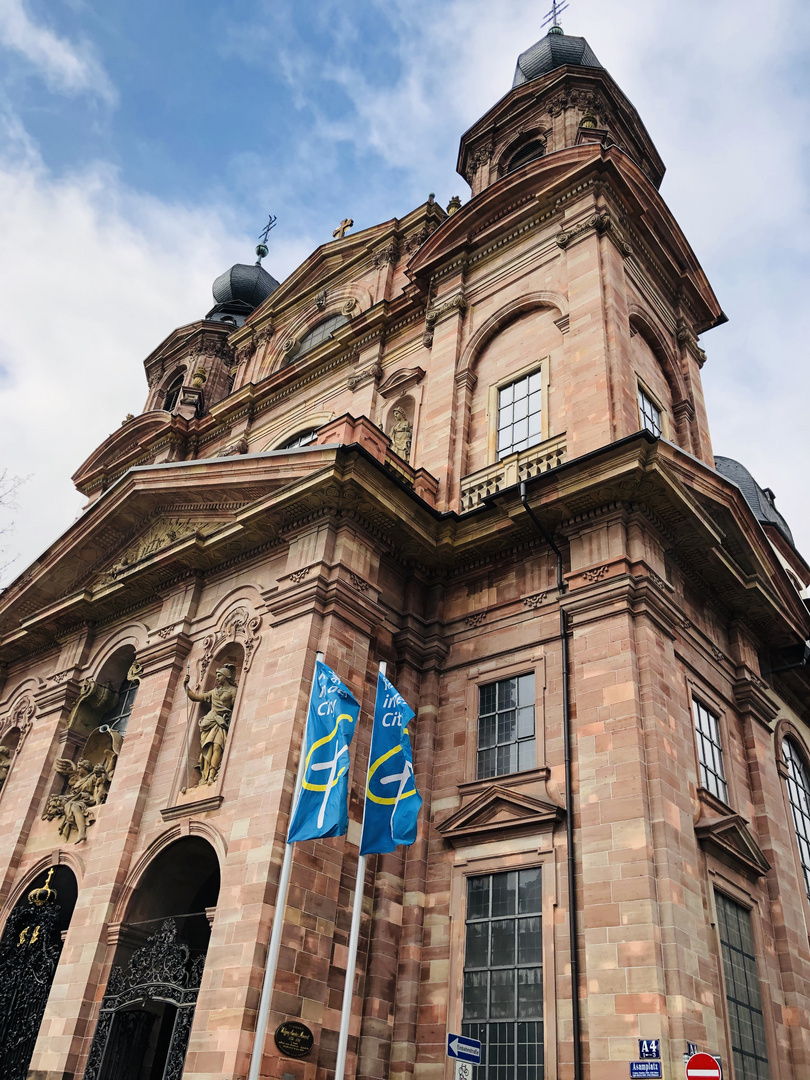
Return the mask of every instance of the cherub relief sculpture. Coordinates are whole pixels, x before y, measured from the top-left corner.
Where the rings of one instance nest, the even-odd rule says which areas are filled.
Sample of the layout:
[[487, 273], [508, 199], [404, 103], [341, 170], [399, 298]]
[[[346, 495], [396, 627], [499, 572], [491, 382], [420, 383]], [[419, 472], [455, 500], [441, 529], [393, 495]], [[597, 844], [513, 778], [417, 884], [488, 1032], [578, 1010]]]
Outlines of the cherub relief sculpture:
[[105, 802], [109, 791], [117, 755], [113, 755], [94, 765], [84, 757], [74, 764], [71, 760], [58, 758], [55, 763], [55, 770], [68, 778], [68, 793], [61, 795], [54, 795], [50, 797], [44, 816], [45, 820], [62, 819], [59, 829], [60, 834], [67, 843], [69, 839], [74, 828], [77, 834], [75, 844], [86, 841], [87, 825], [94, 821], [92, 808]]
[[[87, 757], [83, 757], [76, 763], [68, 759], [57, 758], [54, 766], [56, 771], [67, 778], [68, 789], [65, 794], [50, 796], [43, 818], [50, 821], [60, 817], [59, 834], [68, 843], [73, 831], [77, 834], [75, 843], [83, 843], [87, 837], [87, 826], [95, 821], [92, 808], [102, 805], [107, 799], [122, 743], [122, 737], [118, 732], [108, 731], [104, 734], [109, 738], [110, 745], [95, 763]], [[87, 740], [86, 751], [93, 758], [99, 753], [98, 731]], [[95, 752], [90, 749], [95, 741]]]
[[201, 745], [198, 767], [200, 774], [198, 787], [214, 784], [217, 778], [233, 712], [237, 686], [235, 679], [236, 669], [234, 664], [225, 664], [216, 670], [216, 685], [212, 690], [201, 693], [197, 693], [189, 688], [189, 675], [184, 678], [184, 686], [189, 699], [196, 702], [209, 704], [209, 710], [199, 718]]
[[394, 452], [408, 462], [410, 456], [413, 428], [402, 408], [395, 407], [392, 414], [394, 421], [389, 434]]

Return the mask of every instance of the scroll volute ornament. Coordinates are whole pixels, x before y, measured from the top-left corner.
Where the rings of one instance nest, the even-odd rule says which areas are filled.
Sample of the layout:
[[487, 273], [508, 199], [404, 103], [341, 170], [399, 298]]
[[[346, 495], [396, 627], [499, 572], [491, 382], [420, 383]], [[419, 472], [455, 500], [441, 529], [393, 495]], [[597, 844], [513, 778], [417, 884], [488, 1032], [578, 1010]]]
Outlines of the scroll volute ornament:
[[251, 614], [247, 608], [239, 606], [226, 615], [219, 629], [213, 634], [207, 635], [203, 642], [203, 654], [198, 665], [198, 685], [202, 684], [215, 654], [224, 642], [241, 640], [244, 650], [244, 658], [243, 671], [247, 672], [250, 668], [255, 651], [260, 641], [259, 629], [262, 621], [261, 616]]

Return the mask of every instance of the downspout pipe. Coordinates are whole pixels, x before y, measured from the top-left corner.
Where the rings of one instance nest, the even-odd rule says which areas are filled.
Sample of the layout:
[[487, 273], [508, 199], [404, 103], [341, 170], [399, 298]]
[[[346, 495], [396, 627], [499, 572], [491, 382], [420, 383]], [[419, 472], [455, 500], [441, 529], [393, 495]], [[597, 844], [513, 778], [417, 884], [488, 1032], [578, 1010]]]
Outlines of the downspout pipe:
[[[560, 626], [559, 637], [561, 649], [564, 756], [564, 774], [566, 813], [567, 879], [569, 903], [568, 920], [572, 995], [572, 1011], [574, 1080], [582, 1080], [581, 1019], [579, 993], [579, 959], [577, 926], [572, 777], [572, 752], [569, 675], [569, 644], [567, 632], [565, 611], [560, 604]], [[557, 565], [557, 586], [560, 598], [565, 594], [562, 553], [547, 529], [529, 505], [526, 492], [527, 486], [526, 481], [521, 481], [519, 491], [521, 503], [542, 537], [555, 554]]]

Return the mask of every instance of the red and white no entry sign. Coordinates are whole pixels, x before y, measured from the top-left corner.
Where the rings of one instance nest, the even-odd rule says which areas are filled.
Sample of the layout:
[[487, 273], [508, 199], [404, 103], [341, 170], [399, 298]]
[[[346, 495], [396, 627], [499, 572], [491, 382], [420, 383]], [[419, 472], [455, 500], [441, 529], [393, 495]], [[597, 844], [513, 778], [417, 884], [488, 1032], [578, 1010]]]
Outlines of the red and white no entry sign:
[[722, 1073], [720, 1065], [714, 1057], [706, 1053], [701, 1052], [692, 1056], [686, 1064], [686, 1074], [687, 1080], [721, 1080]]

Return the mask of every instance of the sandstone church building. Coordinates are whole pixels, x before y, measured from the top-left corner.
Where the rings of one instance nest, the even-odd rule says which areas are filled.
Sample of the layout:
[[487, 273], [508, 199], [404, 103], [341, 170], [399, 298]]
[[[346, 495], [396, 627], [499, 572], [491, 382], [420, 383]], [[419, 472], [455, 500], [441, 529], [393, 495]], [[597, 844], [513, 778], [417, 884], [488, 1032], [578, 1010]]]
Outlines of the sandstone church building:
[[[473, 193], [443, 210], [432, 197], [406, 215], [354, 233], [345, 224], [281, 284], [260, 265], [235, 265], [214, 282], [215, 305], [201, 320], [174, 330], [145, 361], [147, 401], [81, 465], [72, 479], [89, 502], [81, 517], [0, 595], [0, 1076], [13, 1080], [246, 1080], [271, 929], [283, 917], [283, 936], [260, 1067], [265, 1080], [330, 1080], [334, 1074], [376, 675], [379, 662], [418, 714], [412, 731], [417, 782], [425, 801], [416, 844], [368, 860], [346, 1075], [363, 1080], [451, 1080], [447, 1032], [479, 1037], [485, 1052], [475, 1080], [626, 1080], [642, 1040], [659, 1040], [660, 1076], [680, 1080], [689, 1043], [721, 1059], [724, 1080], [810, 1079], [810, 757], [808, 568], [773, 500], [740, 463], [714, 455], [701, 384], [701, 336], [726, 318], [696, 256], [658, 191], [665, 168], [638, 113], [586, 42], [556, 28], [520, 56], [512, 88], [461, 137], [457, 168]], [[295, 845], [287, 909], [274, 906], [317, 651], [363, 704], [352, 752], [349, 835]], [[276, 1029], [296, 1019], [312, 1032], [312, 1047], [297, 1059], [277, 1046]]]

